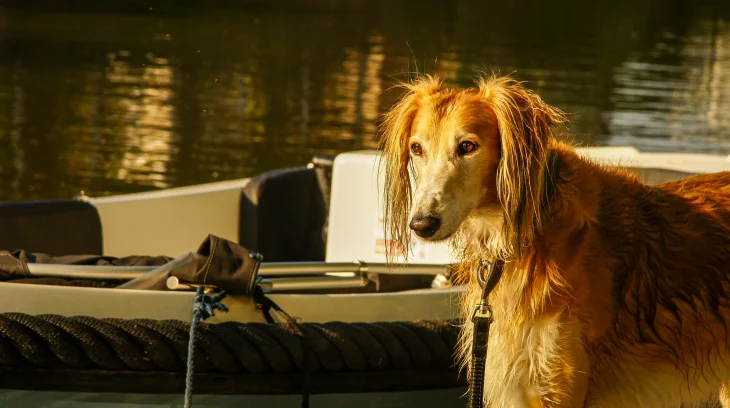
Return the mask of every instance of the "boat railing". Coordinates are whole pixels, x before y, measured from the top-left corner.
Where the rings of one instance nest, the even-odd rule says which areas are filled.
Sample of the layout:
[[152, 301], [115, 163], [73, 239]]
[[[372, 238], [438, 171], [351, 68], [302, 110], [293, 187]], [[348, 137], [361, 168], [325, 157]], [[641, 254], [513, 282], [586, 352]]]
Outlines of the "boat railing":
[[[259, 279], [258, 284], [267, 292], [273, 292], [299, 290], [349, 289], [362, 287], [368, 284], [370, 275], [434, 275], [450, 275], [450, 265], [438, 264], [392, 264], [357, 262], [276, 262], [262, 263], [258, 272]], [[72, 265], [27, 263], [28, 272], [33, 276], [74, 279], [103, 280], [132, 280], [163, 266], [124, 266], [102, 265]], [[195, 287], [172, 276], [167, 279], [167, 287], [171, 290], [189, 290]]]

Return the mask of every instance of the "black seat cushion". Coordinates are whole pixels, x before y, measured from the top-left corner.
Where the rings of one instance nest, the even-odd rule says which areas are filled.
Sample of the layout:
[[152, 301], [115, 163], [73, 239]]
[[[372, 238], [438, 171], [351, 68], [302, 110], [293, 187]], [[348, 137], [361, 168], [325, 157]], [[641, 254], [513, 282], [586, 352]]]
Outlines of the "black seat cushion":
[[255, 177], [243, 188], [241, 201], [239, 242], [248, 249], [259, 252], [267, 262], [323, 261], [325, 252], [325, 242], [323, 231], [327, 213], [325, 202], [314, 168], [293, 168], [268, 172]]
[[49, 200], [47, 201], [27, 201], [0, 203], [0, 250], [12, 251], [17, 250], [43, 253], [56, 256], [69, 255], [101, 255], [103, 250], [102, 227], [97, 209], [90, 203], [78, 200]]

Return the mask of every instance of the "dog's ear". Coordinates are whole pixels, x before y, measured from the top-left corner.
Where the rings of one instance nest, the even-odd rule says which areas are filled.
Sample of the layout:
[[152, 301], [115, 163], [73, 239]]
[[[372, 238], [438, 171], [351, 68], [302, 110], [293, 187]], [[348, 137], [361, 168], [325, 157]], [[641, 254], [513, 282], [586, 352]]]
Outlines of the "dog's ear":
[[409, 171], [410, 157], [408, 142], [413, 122], [420, 106], [420, 101], [423, 97], [436, 93], [441, 89], [443, 84], [440, 79], [430, 76], [424, 76], [408, 84], [400, 84], [407, 91], [384, 116], [380, 126], [381, 134], [380, 147], [382, 151], [381, 170], [385, 170], [384, 179], [385, 183], [384, 190], [384, 221], [386, 244], [386, 258], [390, 261], [393, 257], [395, 251], [407, 256], [410, 246], [410, 233], [408, 227], [408, 221], [412, 190]]
[[553, 137], [553, 127], [566, 122], [565, 114], [558, 109], [548, 105], [535, 93], [525, 88], [518, 82], [508, 77], [491, 76], [478, 82], [480, 92], [491, 108], [496, 118], [500, 140], [500, 160], [497, 176], [497, 193], [505, 214], [503, 229], [503, 249], [509, 253], [521, 253], [521, 246], [530, 244], [536, 232], [541, 230], [548, 203], [544, 198], [552, 193], [546, 190], [555, 188], [550, 172], [555, 161], [548, 153], [548, 144]]

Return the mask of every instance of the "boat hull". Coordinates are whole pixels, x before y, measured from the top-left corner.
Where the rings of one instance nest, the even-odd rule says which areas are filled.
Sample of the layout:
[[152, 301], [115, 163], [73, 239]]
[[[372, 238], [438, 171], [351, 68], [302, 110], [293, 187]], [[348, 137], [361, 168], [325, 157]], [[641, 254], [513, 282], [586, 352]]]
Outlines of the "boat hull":
[[[0, 395], [0, 406], [7, 408], [64, 408], [68, 407], [91, 408], [116, 408], [129, 407], [146, 408], [183, 407], [183, 396], [179, 394], [132, 394], [110, 393], [82, 393], [74, 392], [1, 390]], [[445, 388], [447, 389], [389, 392], [341, 394], [316, 394], [309, 397], [310, 407], [343, 407], [354, 408], [379, 407], [416, 407], [463, 408], [466, 403], [466, 387]], [[195, 408], [249, 407], [288, 408], [300, 406], [302, 397], [298, 395], [244, 395], [240, 396], [218, 395], [194, 395], [192, 401]]]

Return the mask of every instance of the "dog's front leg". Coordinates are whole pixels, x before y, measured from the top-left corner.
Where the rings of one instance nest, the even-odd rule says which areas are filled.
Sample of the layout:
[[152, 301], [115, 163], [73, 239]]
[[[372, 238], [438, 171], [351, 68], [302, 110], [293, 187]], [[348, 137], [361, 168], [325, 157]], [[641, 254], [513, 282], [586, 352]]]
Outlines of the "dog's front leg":
[[730, 381], [725, 380], [727, 381], [723, 382], [720, 388], [719, 393], [719, 401], [722, 407], [723, 408], [730, 408]]
[[582, 339], [579, 321], [574, 317], [561, 316], [558, 344], [553, 355], [550, 356], [549, 368], [542, 378], [544, 383], [539, 385], [542, 394], [531, 399], [529, 408], [584, 408], [590, 372], [589, 360]]

